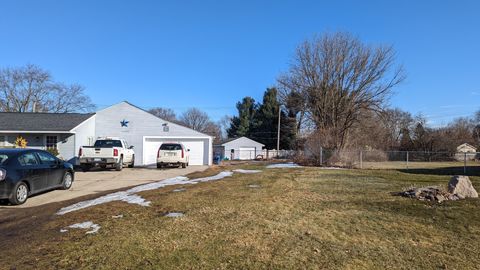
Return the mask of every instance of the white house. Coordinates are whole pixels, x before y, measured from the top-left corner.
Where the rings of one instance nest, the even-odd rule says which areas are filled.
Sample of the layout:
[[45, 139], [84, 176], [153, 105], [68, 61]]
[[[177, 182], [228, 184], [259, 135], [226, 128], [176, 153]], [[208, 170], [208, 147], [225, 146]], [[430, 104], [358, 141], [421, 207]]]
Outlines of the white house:
[[24, 136], [28, 142], [27, 147], [44, 149], [51, 148], [56, 148], [64, 159], [75, 163], [79, 149], [82, 145], [92, 145], [97, 137], [120, 137], [126, 139], [130, 145], [134, 145], [135, 155], [135, 165], [151, 165], [156, 163], [156, 157], [159, 146], [163, 142], [182, 142], [190, 152], [190, 165], [212, 165], [212, 137], [194, 130], [159, 118], [148, 112], [125, 101], [99, 111], [94, 114], [78, 114], [30, 113], [0, 113], [0, 147], [11, 146], [18, 136]]
[[227, 158], [231, 160], [248, 160], [255, 159], [259, 155], [263, 154], [263, 148], [265, 145], [255, 141], [246, 137], [238, 137], [240, 138], [235, 138], [227, 140], [216, 146], [216, 155], [220, 155], [224, 158]]
[[462, 161], [466, 158], [468, 160], [474, 160], [477, 156], [477, 148], [467, 143], [463, 143], [456, 148], [457, 153], [455, 154], [455, 158], [458, 160]]

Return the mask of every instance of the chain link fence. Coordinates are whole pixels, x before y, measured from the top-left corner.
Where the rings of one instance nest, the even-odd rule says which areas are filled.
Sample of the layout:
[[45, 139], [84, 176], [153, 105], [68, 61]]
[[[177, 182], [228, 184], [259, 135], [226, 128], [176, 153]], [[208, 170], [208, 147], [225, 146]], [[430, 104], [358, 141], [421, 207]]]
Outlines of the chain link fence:
[[297, 161], [307, 164], [319, 166], [334, 166], [363, 169], [379, 169], [420, 170], [443, 170], [447, 173], [451, 174], [480, 175], [480, 152], [441, 152], [419, 151], [390, 151], [368, 150], [355, 150], [341, 151], [324, 149], [320, 147], [315, 151], [298, 151], [296, 157]]

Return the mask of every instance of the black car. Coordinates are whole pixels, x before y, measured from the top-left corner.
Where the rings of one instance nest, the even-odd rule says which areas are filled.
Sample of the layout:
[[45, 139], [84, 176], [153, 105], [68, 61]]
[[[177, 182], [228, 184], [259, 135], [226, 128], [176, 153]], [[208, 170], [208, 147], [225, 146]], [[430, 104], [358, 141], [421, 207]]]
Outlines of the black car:
[[0, 149], [0, 199], [8, 199], [13, 205], [23, 204], [27, 199], [31, 195], [49, 190], [60, 188], [65, 190], [71, 188], [74, 178], [74, 172], [73, 165], [57, 158], [46, 151], [33, 149]]

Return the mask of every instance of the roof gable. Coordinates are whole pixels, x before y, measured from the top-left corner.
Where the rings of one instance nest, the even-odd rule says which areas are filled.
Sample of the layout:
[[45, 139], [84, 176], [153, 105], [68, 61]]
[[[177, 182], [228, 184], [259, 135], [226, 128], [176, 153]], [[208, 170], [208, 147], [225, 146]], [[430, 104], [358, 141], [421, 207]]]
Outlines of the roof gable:
[[243, 143], [249, 143], [256, 144], [260, 145], [265, 146], [264, 144], [260, 143], [249, 138], [244, 136], [241, 137], [228, 139], [222, 142], [221, 145], [224, 146], [227, 144], [231, 143], [235, 143], [237, 141], [243, 141]]
[[135, 105], [134, 105], [127, 101], [123, 101], [113, 105], [99, 111], [97, 113], [100, 117], [104, 113], [108, 113], [114, 111], [118, 111], [122, 113], [127, 116], [132, 113], [138, 114], [142, 114], [143, 119], [145, 125], [148, 121], [149, 123], [156, 122], [155, 126], [162, 126], [167, 123], [172, 131], [171, 133], [174, 133], [173, 130], [181, 131], [182, 133], [186, 132], [193, 136], [202, 137], [212, 137], [211, 135], [205, 134], [182, 125], [165, 120]]
[[77, 113], [29, 113], [7, 112], [0, 112], [0, 131], [38, 132], [69, 132], [76, 127], [96, 114], [92, 113], [87, 114]]

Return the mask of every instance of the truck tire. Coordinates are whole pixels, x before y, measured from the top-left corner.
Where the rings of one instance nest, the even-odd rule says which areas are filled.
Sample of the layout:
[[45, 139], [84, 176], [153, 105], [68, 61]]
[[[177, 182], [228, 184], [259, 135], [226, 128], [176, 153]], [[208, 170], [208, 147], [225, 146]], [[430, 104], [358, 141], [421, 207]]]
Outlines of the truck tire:
[[135, 157], [133, 154], [132, 159], [131, 163], [128, 165], [129, 168], [133, 168], [135, 163]]
[[182, 163], [182, 168], [186, 168], [187, 167], [187, 163]]
[[121, 171], [123, 168], [123, 158], [122, 156], [117, 164], [116, 163], [115, 170], [117, 171]]

